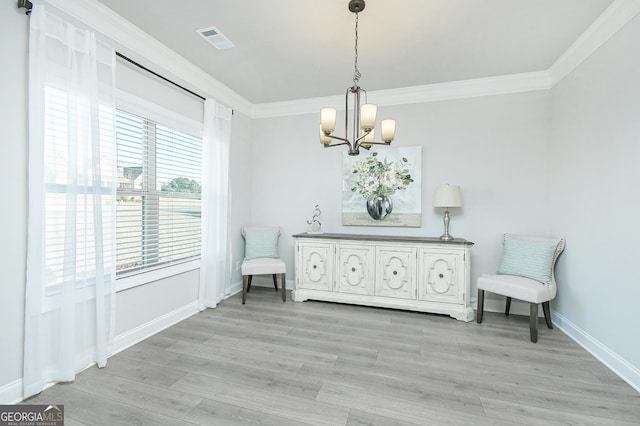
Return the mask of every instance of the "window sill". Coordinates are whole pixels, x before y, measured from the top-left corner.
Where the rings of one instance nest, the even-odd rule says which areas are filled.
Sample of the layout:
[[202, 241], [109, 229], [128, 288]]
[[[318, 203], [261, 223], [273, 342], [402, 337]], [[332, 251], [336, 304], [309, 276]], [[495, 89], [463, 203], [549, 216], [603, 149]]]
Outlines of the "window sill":
[[173, 265], [138, 272], [128, 276], [124, 276], [116, 279], [116, 292], [122, 291], [180, 274], [200, 268], [200, 259]]

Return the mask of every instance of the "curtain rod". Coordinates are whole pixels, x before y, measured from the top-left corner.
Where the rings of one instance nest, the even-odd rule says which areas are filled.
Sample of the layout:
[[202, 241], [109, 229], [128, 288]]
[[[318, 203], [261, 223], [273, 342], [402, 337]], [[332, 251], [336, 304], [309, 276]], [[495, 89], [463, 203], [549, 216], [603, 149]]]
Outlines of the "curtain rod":
[[169, 83], [179, 88], [204, 101], [206, 100], [206, 98], [183, 86], [163, 76], [131, 59], [120, 52], [116, 51], [116, 55], [126, 61]]
[[18, 5], [17, 3], [18, 8], [25, 8], [26, 10], [26, 12], [24, 12], [28, 15], [30, 14], [33, 7], [33, 5], [31, 1], [27, 0], [18, 0]]
[[[206, 98], [191, 90], [163, 76], [133, 60], [121, 53], [116, 50], [116, 55], [126, 61], [138, 67], [163, 80], [175, 86], [204, 101], [206, 100]], [[32, 1], [27, 0], [18, 0], [18, 8], [26, 8], [26, 14], [29, 15], [33, 7]], [[232, 115], [234, 112], [232, 109]]]

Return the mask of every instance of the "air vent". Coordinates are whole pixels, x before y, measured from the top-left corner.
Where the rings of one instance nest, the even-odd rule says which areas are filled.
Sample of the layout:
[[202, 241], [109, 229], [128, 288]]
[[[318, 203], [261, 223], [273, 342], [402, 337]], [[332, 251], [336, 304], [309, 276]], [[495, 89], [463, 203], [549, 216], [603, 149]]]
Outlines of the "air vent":
[[234, 47], [234, 44], [215, 27], [210, 27], [201, 29], [195, 31], [202, 36], [206, 40], [218, 49], [226, 49]]

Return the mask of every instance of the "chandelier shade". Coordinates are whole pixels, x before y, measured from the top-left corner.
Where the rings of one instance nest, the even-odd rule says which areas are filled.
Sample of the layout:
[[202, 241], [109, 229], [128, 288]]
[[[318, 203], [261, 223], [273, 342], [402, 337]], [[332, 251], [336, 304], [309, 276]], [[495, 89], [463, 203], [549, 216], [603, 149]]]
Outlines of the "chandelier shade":
[[[345, 99], [345, 119], [344, 138], [334, 134], [336, 125], [337, 112], [335, 108], [322, 108], [320, 112], [320, 143], [327, 147], [347, 145], [349, 149], [348, 154], [354, 156], [359, 154], [359, 148], [369, 149], [374, 145], [390, 145], [395, 137], [395, 120], [389, 119], [382, 120], [380, 134], [382, 142], [375, 142], [375, 128], [377, 113], [377, 105], [368, 103], [366, 91], [358, 85], [361, 74], [358, 68], [358, 13], [365, 9], [365, 0], [350, 0], [348, 9], [355, 14], [355, 53], [353, 85], [346, 90]], [[350, 129], [352, 133], [351, 139], [348, 137]]]

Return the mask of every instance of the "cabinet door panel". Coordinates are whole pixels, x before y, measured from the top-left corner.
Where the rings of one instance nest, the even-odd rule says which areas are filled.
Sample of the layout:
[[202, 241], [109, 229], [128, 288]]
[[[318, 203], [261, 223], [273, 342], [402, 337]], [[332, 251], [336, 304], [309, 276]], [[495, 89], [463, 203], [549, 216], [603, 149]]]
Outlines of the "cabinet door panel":
[[408, 299], [416, 299], [415, 274], [415, 266], [416, 250], [411, 248], [390, 248], [378, 247], [376, 257], [376, 295], [390, 297]]
[[373, 250], [367, 247], [361, 248], [356, 248], [352, 246], [347, 246], [337, 245], [337, 252], [338, 270], [336, 284], [336, 291], [355, 294], [361, 294], [366, 295], [371, 294], [371, 283], [372, 275], [371, 270]]
[[419, 300], [425, 300], [455, 303], [460, 303], [463, 299], [463, 295], [458, 280], [459, 269], [462, 265], [463, 259], [462, 255], [454, 253], [432, 253], [424, 251], [421, 256], [421, 285], [419, 291]]
[[319, 244], [301, 246], [299, 254], [300, 258], [301, 272], [299, 284], [301, 288], [324, 290], [332, 290], [333, 282], [333, 244]]

